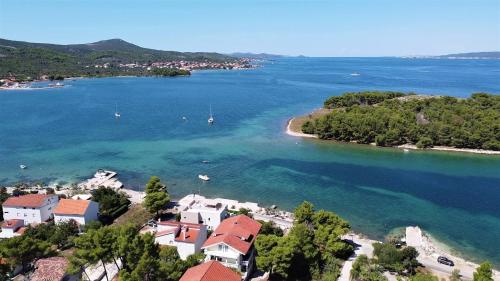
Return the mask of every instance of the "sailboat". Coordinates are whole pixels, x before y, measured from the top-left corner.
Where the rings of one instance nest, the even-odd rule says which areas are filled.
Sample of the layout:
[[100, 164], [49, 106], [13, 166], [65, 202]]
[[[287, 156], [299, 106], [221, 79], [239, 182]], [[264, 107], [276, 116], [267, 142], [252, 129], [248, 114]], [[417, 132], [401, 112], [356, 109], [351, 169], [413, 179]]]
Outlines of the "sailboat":
[[121, 116], [120, 112], [118, 112], [117, 105], [116, 103], [115, 114], [115, 118], [120, 118]]
[[210, 114], [208, 119], [208, 123], [211, 124], [215, 123], [214, 122], [214, 117], [213, 119], [211, 104], [210, 106]]

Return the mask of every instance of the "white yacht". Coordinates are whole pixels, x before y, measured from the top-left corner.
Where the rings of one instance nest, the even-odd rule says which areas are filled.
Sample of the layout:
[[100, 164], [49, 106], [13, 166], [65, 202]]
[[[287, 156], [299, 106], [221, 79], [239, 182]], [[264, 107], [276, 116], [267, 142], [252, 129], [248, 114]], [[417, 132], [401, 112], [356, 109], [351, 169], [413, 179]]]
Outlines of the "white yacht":
[[214, 117], [213, 119], [211, 104], [210, 106], [210, 114], [208, 119], [208, 123], [211, 124], [215, 123], [214, 122]]
[[209, 175], [200, 175], [202, 174], [198, 175], [199, 179], [200, 179], [204, 181], [208, 181], [211, 179], [207, 176]]
[[27, 166], [22, 164], [19, 166], [21, 169], [27, 169]]
[[117, 104], [116, 103], [115, 112], [115, 118], [120, 118], [121, 116], [121, 115], [117, 108]]

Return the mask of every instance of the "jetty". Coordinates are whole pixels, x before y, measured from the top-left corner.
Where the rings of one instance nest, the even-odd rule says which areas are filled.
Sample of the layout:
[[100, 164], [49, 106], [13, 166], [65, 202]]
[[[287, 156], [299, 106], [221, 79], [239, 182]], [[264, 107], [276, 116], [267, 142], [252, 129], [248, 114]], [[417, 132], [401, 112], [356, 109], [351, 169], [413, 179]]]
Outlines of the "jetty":
[[84, 190], [92, 190], [96, 189], [100, 187], [106, 187], [111, 188], [117, 190], [123, 188], [123, 183], [118, 180], [116, 176], [117, 176], [117, 172], [107, 170], [99, 169], [94, 175], [94, 177], [83, 182], [77, 185], [78, 187]]

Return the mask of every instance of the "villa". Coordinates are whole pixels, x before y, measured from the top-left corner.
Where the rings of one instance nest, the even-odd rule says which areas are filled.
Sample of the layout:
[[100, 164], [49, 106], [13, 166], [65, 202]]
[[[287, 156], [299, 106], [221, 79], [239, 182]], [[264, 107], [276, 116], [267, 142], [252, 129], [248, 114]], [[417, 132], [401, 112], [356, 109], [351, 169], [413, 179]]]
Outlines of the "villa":
[[215, 260], [221, 262], [224, 266], [234, 268], [242, 273], [242, 277], [245, 281], [249, 277], [254, 269], [255, 261], [255, 250], [253, 244], [261, 227], [260, 223], [244, 215], [238, 215], [225, 220], [217, 227], [204, 244], [202, 248], [206, 256], [206, 261]]
[[215, 229], [223, 220], [229, 216], [228, 209], [227, 205], [220, 202], [207, 202], [203, 200], [200, 200], [199, 196], [192, 195], [188, 195], [179, 201], [180, 206], [181, 222], [185, 223], [198, 224], [203, 224], [207, 226], [209, 230]]
[[53, 218], [53, 210], [58, 203], [59, 200], [57, 195], [35, 194], [28, 194], [9, 198], [2, 204], [3, 210], [3, 216], [5, 220], [12, 220], [14, 219], [23, 220], [25, 225], [33, 223], [41, 223]]
[[3, 216], [5, 221], [2, 225], [2, 231], [0, 234], [0, 238], [9, 238], [15, 236], [21, 235], [24, 229], [24, 226], [31, 224], [41, 223], [53, 218], [53, 211], [59, 200], [57, 195], [35, 194], [29, 194], [9, 198], [2, 204], [3, 212]]
[[76, 221], [80, 225], [84, 225], [90, 222], [98, 219], [99, 213], [99, 203], [89, 200], [61, 199], [54, 211], [54, 219], [56, 223], [72, 220]]
[[177, 248], [177, 251], [181, 259], [185, 260], [190, 255], [201, 252], [201, 248], [207, 237], [207, 226], [200, 224], [195, 224], [183, 223], [175, 221], [161, 221], [157, 223], [157, 231], [155, 235], [155, 242], [161, 245], [173, 246]]

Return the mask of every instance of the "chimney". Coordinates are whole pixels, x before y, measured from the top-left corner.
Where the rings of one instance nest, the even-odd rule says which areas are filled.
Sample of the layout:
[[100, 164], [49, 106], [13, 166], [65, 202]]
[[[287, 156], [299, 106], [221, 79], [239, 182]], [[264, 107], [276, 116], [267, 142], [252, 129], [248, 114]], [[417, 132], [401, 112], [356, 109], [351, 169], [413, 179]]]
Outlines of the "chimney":
[[185, 240], [186, 240], [186, 232], [188, 231], [188, 227], [187, 226], [183, 226], [181, 231], [182, 233], [182, 239]]

